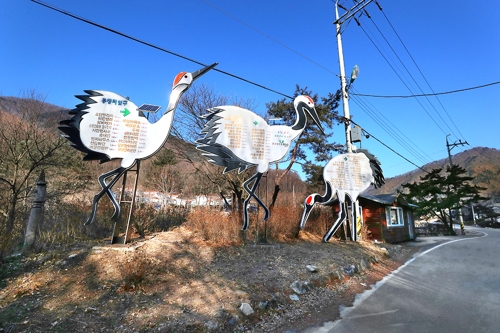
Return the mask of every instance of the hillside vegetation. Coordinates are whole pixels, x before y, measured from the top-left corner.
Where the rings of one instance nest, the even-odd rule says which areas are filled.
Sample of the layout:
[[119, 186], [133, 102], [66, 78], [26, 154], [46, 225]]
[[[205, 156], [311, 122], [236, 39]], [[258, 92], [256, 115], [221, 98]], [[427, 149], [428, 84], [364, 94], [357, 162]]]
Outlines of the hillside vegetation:
[[[492, 148], [482, 147], [475, 147], [451, 156], [453, 163], [465, 168], [468, 172], [467, 176], [474, 177], [473, 183], [478, 186], [486, 188], [485, 193], [482, 194], [487, 197], [500, 199], [500, 150]], [[420, 169], [415, 170], [392, 178], [386, 179], [386, 184], [378, 189], [370, 189], [368, 193], [372, 194], [393, 193], [402, 189], [401, 185], [407, 183], [419, 182], [421, 176], [425, 175], [424, 171]], [[445, 169], [449, 164], [449, 159], [445, 158], [425, 165], [422, 168], [429, 171], [433, 169], [441, 168]]]
[[[11, 235], [0, 243], [5, 262], [0, 255], [0, 332], [49, 331], [72, 332], [144, 332], [149, 331], [172, 332], [272, 332], [304, 328], [339, 318], [338, 307], [351, 305], [355, 294], [365, 289], [411, 257], [418, 250], [411, 246], [366, 242], [346, 242], [335, 238], [327, 244], [321, 243], [322, 236], [335, 218], [330, 207], [314, 210], [305, 229], [299, 232], [298, 226], [307, 185], [291, 172], [282, 183], [282, 190], [267, 225], [266, 235], [259, 210], [251, 214], [249, 231], [242, 233], [237, 211], [225, 212], [218, 208], [190, 209], [182, 207], [165, 207], [157, 209], [151, 205], [139, 204], [132, 220], [134, 232], [130, 243], [120, 247], [109, 245], [113, 223], [110, 219], [112, 208], [106, 197], [100, 204], [97, 221], [84, 228], [92, 197], [98, 187], [97, 176], [116, 167], [116, 161], [102, 164], [81, 161], [82, 155], [65, 143], [60, 150], [61, 157], [49, 164], [35, 167], [16, 187], [19, 191], [13, 210]], [[232, 173], [222, 177], [220, 168], [206, 165], [190, 144], [171, 137], [158, 155], [144, 162], [141, 170], [140, 189], [182, 194], [186, 196], [213, 194], [236, 198], [244, 175]], [[37, 244], [30, 252], [20, 253], [37, 177], [42, 169], [47, 175], [48, 200], [45, 204], [45, 218], [39, 229]], [[30, 131], [22, 131], [22, 118], [17, 119], [22, 100], [14, 98], [0, 98], [0, 114], [6, 122], [0, 122], [0, 132], [27, 135], [23, 147], [4, 136], [0, 146], [6, 154], [0, 154], [0, 165], [14, 164], [7, 157], [10, 146], [23, 151], [37, 143], [29, 140]], [[483, 152], [469, 155], [467, 160], [480, 181], [488, 182], [490, 191], [498, 191], [498, 159], [484, 158], [499, 151], [482, 147]], [[67, 115], [56, 107], [47, 104], [42, 118], [36, 118], [34, 130], [45, 133], [47, 142], [61, 140], [56, 126], [44, 126], [44, 120]], [[6, 181], [0, 182], [0, 208], [10, 203], [6, 184], [19, 175], [5, 168], [0, 173]], [[263, 199], [271, 192], [276, 170], [269, 173], [258, 192]], [[239, 309], [243, 302], [250, 304], [256, 312], [244, 316]], [[388, 179], [388, 184], [381, 190], [397, 189], [402, 181]], [[307, 291], [299, 294], [290, 286], [294, 283], [301, 283]], [[7, 225], [5, 215], [0, 215], [0, 236]], [[19, 163], [19, 170], [23, 171], [25, 164]], [[454, 161], [461, 163], [457, 153]], [[311, 272], [306, 266], [316, 266]]]

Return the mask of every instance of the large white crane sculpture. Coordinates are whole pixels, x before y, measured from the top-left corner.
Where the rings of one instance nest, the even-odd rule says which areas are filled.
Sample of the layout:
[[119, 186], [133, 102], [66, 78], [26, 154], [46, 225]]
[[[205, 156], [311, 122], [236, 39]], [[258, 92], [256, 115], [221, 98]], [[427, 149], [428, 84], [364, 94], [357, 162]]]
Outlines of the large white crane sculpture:
[[[249, 168], [256, 166], [256, 174], [245, 181], [243, 186], [248, 195], [244, 202], [244, 222], [242, 230], [247, 230], [249, 224], [247, 208], [249, 202], [253, 197], [264, 210], [264, 221], [269, 217], [269, 211], [265, 204], [259, 199], [255, 192], [263, 174], [268, 170], [270, 163], [277, 162], [286, 156], [290, 148], [291, 141], [297, 138], [305, 129], [307, 122], [307, 114], [311, 117], [318, 127], [323, 131], [320, 121], [314, 106], [314, 101], [308, 96], [300, 95], [293, 100], [297, 118], [293, 126], [276, 125], [270, 126], [263, 118], [248, 110], [235, 106], [221, 106], [209, 109], [207, 115], [201, 116], [207, 121], [201, 132], [205, 136], [197, 141], [197, 149], [202, 150], [202, 155], [206, 156], [210, 163], [225, 167], [223, 173], [229, 172], [236, 169], [240, 173]], [[253, 187], [249, 188], [249, 184], [254, 181]]]
[[[350, 197], [352, 202], [356, 201], [359, 194], [373, 184], [376, 188], [381, 186], [386, 182], [379, 161], [375, 156], [364, 149], [357, 149], [356, 153], [348, 153], [338, 155], [327, 163], [323, 170], [323, 176], [325, 183], [325, 193], [322, 197], [319, 193], [310, 194], [304, 201], [304, 209], [300, 223], [300, 229], [304, 228], [310, 213], [316, 203], [323, 205], [330, 203], [336, 198], [339, 200], [339, 216], [327, 233], [323, 236], [323, 241], [327, 243], [346, 218], [347, 210], [345, 206], [345, 198], [347, 194]], [[353, 221], [356, 221], [356, 216], [357, 212], [353, 208]]]
[[[168, 105], [164, 114], [154, 125], [144, 116], [143, 111], [156, 111], [161, 107], [145, 104], [138, 108], [133, 102], [113, 92], [96, 90], [85, 90], [86, 95], [78, 95], [77, 98], [84, 101], [68, 113], [74, 116], [67, 120], [61, 121], [59, 129], [63, 132], [65, 137], [71, 142], [73, 147], [85, 153], [84, 160], [100, 160], [101, 163], [116, 159], [122, 159], [120, 167], [103, 174], [97, 179], [103, 189], [94, 196], [91, 213], [85, 224], [90, 224], [95, 218], [99, 199], [106, 193], [109, 197], [115, 209], [112, 219], [118, 218], [120, 211], [120, 206], [110, 189], [124, 173], [135, 165], [136, 161], [150, 157], [162, 148], [168, 136], [173, 120], [175, 108], [181, 96], [192, 84], [199, 77], [217, 65], [216, 63], [192, 73], [182, 72], [175, 77]], [[106, 181], [109, 177], [114, 177], [107, 183]]]

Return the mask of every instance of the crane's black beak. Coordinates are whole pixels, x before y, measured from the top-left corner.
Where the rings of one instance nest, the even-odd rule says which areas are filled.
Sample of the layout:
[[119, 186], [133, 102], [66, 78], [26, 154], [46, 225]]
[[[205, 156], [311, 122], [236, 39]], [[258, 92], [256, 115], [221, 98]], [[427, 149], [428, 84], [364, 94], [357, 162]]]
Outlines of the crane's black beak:
[[316, 108], [308, 109], [310, 108], [306, 108], [306, 109], [311, 116], [313, 120], [319, 128], [324, 135], [325, 135], [325, 133], [320, 121], [320, 120], [315, 109]]
[[214, 64], [207, 66], [201, 69], [191, 73], [192, 75], [193, 80], [197, 80], [196, 79], [204, 74], [213, 68], [218, 65], [218, 62], [215, 62]]
[[314, 203], [310, 204], [304, 203], [304, 208], [300, 223], [300, 229], [302, 229], [304, 228], [308, 218], [311, 211], [314, 206]]

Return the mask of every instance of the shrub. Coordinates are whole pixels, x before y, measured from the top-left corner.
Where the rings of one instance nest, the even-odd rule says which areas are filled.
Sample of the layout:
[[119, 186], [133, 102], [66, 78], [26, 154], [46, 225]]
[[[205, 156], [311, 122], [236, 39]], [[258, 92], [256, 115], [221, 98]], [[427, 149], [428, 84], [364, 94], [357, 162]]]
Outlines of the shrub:
[[205, 240], [221, 245], [235, 245], [241, 243], [240, 234], [241, 224], [239, 223], [237, 213], [230, 213], [222, 212], [217, 209], [201, 207], [191, 210], [187, 217], [186, 227], [197, 233]]
[[286, 241], [291, 240], [296, 238], [298, 234], [300, 225], [300, 220], [302, 213], [302, 208], [296, 207], [279, 206], [274, 208], [270, 217], [268, 221], [268, 236], [272, 239], [278, 241]]
[[151, 264], [149, 259], [147, 258], [145, 254], [141, 252], [137, 252], [132, 256], [128, 256], [125, 261], [121, 266], [120, 272], [123, 282], [122, 287], [124, 291], [132, 291], [138, 288], [141, 284], [145, 282], [147, 273], [150, 269]]
[[142, 203], [135, 208], [132, 216], [131, 223], [137, 233], [142, 237], [144, 237], [146, 232], [158, 232], [167, 231], [176, 226], [179, 226], [185, 222], [188, 212], [184, 207], [167, 206], [157, 210], [153, 205]]
[[110, 218], [114, 211], [114, 209], [109, 201], [101, 200], [96, 220], [92, 224], [85, 226], [84, 223], [88, 217], [91, 209], [90, 204], [90, 200], [73, 200], [71, 201], [59, 201], [45, 205], [44, 218], [43, 224], [39, 226], [39, 231], [37, 241], [35, 247], [38, 251], [48, 248], [55, 244], [70, 243], [77, 241], [83, 241], [106, 238], [111, 236], [113, 224]]
[[313, 209], [310, 214], [304, 230], [312, 234], [317, 235], [323, 237], [337, 219], [337, 214], [333, 212], [331, 207], [316, 205]]

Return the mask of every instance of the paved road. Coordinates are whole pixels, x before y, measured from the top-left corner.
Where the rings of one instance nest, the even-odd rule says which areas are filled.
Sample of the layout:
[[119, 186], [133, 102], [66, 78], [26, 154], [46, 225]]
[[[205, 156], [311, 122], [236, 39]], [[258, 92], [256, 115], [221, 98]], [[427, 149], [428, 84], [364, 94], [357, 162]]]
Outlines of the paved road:
[[475, 228], [479, 237], [472, 238], [468, 236], [446, 237], [444, 243], [442, 238], [429, 238], [426, 244], [415, 258], [369, 291], [361, 295], [353, 307], [347, 308], [341, 312], [341, 319], [333, 323], [326, 323], [323, 327], [306, 330], [307, 333], [337, 333], [350, 332], [363, 333], [430, 332], [449, 333], [466, 332], [481, 333], [500, 332], [500, 230]]

